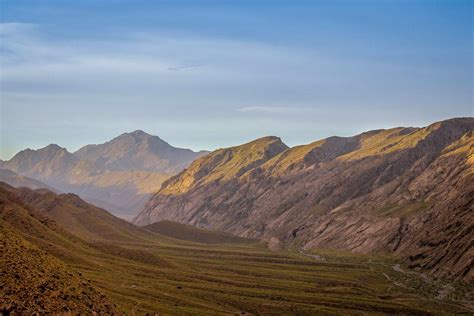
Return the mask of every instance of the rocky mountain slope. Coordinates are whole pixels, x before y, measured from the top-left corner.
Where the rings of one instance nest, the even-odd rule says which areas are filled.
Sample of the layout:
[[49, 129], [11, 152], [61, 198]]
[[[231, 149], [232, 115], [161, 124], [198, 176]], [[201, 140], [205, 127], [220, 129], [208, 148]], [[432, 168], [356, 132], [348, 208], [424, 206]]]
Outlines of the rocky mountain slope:
[[473, 140], [474, 118], [461, 118], [438, 122], [424, 128], [398, 128], [372, 131], [351, 137], [332, 137], [306, 145], [288, 148], [277, 138], [269, 137], [236, 147], [218, 150], [193, 162], [188, 169], [166, 181], [158, 192], [149, 200], [144, 209], [133, 221], [140, 225], [147, 225], [157, 221], [169, 220], [211, 229], [221, 230], [247, 237], [267, 239], [272, 246], [293, 245], [306, 249], [319, 248], [332, 248], [357, 252], [391, 252], [403, 258], [410, 266], [431, 271], [434, 275], [455, 277], [471, 283], [474, 279], [472, 254], [474, 220], [473, 215], [474, 179]]
[[141, 131], [136, 132], [123, 134], [106, 143], [98, 145], [89, 145], [82, 148], [75, 153], [70, 153], [66, 149], [54, 144], [48, 146], [38, 150], [27, 149], [20, 152], [11, 159], [3, 163], [2, 167], [13, 171], [23, 176], [30, 177], [40, 181], [63, 192], [71, 192], [79, 195], [90, 202], [107, 209], [119, 216], [130, 219], [137, 210], [141, 209], [151, 194], [172, 174], [182, 169], [205, 152], [196, 153], [190, 150], [173, 147], [155, 136], [149, 135]]
[[58, 313], [85, 314], [93, 312], [110, 314], [115, 312], [115, 307], [112, 302], [86, 279], [63, 263], [58, 257], [75, 256], [79, 255], [80, 241], [57, 226], [55, 222], [23, 203], [16, 194], [16, 190], [0, 182], [0, 230], [2, 250], [0, 279], [1, 283], [0, 292], [0, 307], [2, 312], [22, 314], [49, 313], [53, 312]]

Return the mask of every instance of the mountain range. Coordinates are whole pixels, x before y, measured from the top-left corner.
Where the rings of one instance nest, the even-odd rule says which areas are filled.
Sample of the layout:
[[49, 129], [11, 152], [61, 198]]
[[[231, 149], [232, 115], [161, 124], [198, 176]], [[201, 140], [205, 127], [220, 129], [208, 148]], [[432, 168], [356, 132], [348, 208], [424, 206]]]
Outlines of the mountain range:
[[58, 191], [75, 193], [92, 203], [107, 209], [119, 216], [126, 218], [132, 217], [137, 210], [141, 209], [151, 194], [157, 190], [165, 179], [189, 165], [194, 159], [205, 154], [205, 151], [199, 152], [173, 147], [158, 137], [150, 135], [142, 131], [137, 131], [130, 133], [125, 133], [103, 144], [85, 146], [73, 153], [68, 152], [65, 148], [52, 144], [37, 150], [26, 149], [18, 153], [11, 159], [2, 163], [0, 167], [13, 171], [21, 176], [33, 178]]
[[[439, 122], [420, 128], [398, 128], [371, 131], [350, 137], [333, 137], [290, 148], [276, 136], [264, 137], [239, 146], [219, 149], [209, 153], [175, 148], [158, 138], [140, 131], [124, 134], [104, 144], [86, 146], [73, 154], [55, 144], [36, 150], [24, 150], [2, 165], [0, 171], [0, 233], [3, 256], [0, 260], [0, 311], [24, 314], [44, 313], [97, 314], [296, 314], [300, 315], [337, 314], [357, 315], [366, 314], [441, 315], [472, 312], [474, 240], [474, 118], [459, 118]], [[111, 214], [106, 208], [120, 215], [136, 215], [132, 223]], [[128, 213], [118, 212], [128, 208]]]
[[148, 225], [158, 221], [168, 220], [204, 228], [223, 231], [246, 237], [264, 239], [275, 249], [291, 246], [307, 250], [325, 248], [361, 253], [393, 253], [414, 269], [429, 271], [434, 275], [461, 279], [471, 283], [474, 279], [474, 234], [474, 175], [473, 138], [474, 118], [460, 118], [438, 122], [423, 128], [396, 128], [372, 131], [349, 137], [332, 137], [301, 146], [289, 148], [277, 137], [266, 137], [238, 146], [216, 150], [194, 161], [187, 169], [165, 181], [133, 221], [139, 225]]

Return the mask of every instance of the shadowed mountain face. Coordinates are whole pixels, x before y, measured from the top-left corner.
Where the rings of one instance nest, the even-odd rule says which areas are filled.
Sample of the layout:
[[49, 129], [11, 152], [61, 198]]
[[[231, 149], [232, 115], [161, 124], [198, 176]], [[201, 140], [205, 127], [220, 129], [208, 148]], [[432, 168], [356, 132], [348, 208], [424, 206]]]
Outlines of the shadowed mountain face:
[[357, 252], [392, 252], [403, 258], [410, 266], [429, 270], [438, 276], [452, 276], [471, 282], [474, 278], [472, 266], [473, 223], [474, 171], [472, 154], [474, 118], [463, 118], [439, 122], [424, 128], [398, 128], [368, 132], [352, 137], [333, 137], [302, 146], [288, 148], [276, 138], [269, 137], [237, 147], [217, 150], [193, 162], [189, 168], [164, 183], [159, 191], [149, 200], [144, 209], [133, 221], [140, 225], [147, 225], [158, 221], [169, 220], [211, 229], [223, 230], [242, 236], [267, 239], [273, 248], [283, 244], [292, 244], [305, 249], [320, 248], [332, 248]]
[[[173, 147], [155, 136], [149, 135], [141, 131], [136, 131], [132, 133], [126, 133], [106, 143], [98, 145], [89, 145], [82, 148], [75, 153], [70, 153], [66, 149], [53, 144], [38, 150], [27, 149], [20, 152], [10, 160], [3, 163], [3, 167], [24, 176], [36, 179], [63, 192], [72, 192], [78, 194], [89, 201], [101, 207], [108, 209], [117, 215], [127, 218], [131, 218], [137, 210], [141, 209], [151, 193], [155, 192], [161, 183], [171, 175], [181, 170], [205, 152], [196, 153], [190, 150]], [[5, 179], [7, 183], [15, 184]]]

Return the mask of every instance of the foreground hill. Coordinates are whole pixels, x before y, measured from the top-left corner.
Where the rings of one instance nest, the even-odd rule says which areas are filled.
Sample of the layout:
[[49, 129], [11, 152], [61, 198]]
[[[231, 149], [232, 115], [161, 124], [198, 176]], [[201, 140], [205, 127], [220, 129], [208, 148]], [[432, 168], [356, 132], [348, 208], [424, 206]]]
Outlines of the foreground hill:
[[97, 241], [118, 241], [139, 242], [145, 240], [149, 234], [130, 223], [114, 216], [110, 213], [104, 210], [84, 201], [76, 195], [71, 193], [65, 194], [56, 194], [47, 190], [33, 190], [26, 188], [19, 188], [14, 191], [15, 195], [23, 202], [61, 226], [66, 228], [68, 232], [84, 240]]
[[166, 181], [133, 222], [141, 225], [147, 225], [157, 221], [170, 220], [205, 228], [222, 230], [242, 236], [267, 239], [273, 247], [291, 244], [305, 249], [330, 248], [354, 252], [392, 252], [404, 259], [411, 267], [426, 269], [438, 276], [450, 276], [470, 282], [474, 281], [474, 273], [472, 264], [474, 239], [473, 234], [474, 161], [472, 157], [474, 118], [461, 118], [439, 122], [424, 128], [399, 128], [372, 131], [351, 137], [332, 137], [306, 145], [287, 149], [277, 138], [269, 137], [239, 146], [213, 152], [193, 162], [188, 169]]
[[71, 270], [62, 262], [24, 239], [8, 227], [4, 222], [0, 219], [0, 231], [2, 250], [3, 254], [0, 267], [2, 285], [0, 299], [0, 306], [3, 310], [11, 311], [20, 314], [48, 313], [55, 312], [79, 314], [86, 314], [92, 311], [109, 314], [114, 312], [115, 308], [111, 302], [85, 279], [81, 278], [80, 274]]
[[[141, 209], [152, 193], [171, 175], [181, 170], [191, 163], [194, 159], [206, 153], [204, 152], [197, 153], [190, 150], [173, 147], [156, 136], [152, 136], [140, 131], [123, 134], [106, 143], [98, 145], [88, 145], [73, 153], [68, 152], [65, 148], [53, 144], [37, 150], [26, 149], [20, 152], [8, 161], [2, 163], [2, 167], [15, 172], [23, 176], [32, 178], [40, 181], [63, 192], [71, 192], [79, 195], [90, 202], [107, 209], [124, 218], [131, 218], [137, 210]], [[34, 185], [29, 187], [38, 188]]]
[[[405, 272], [403, 268], [391, 269], [395, 262], [383, 257], [326, 252], [311, 253], [301, 252], [272, 252], [258, 244], [220, 243], [209, 245], [168, 238], [131, 225], [69, 194], [58, 195], [42, 190], [16, 189], [0, 182], [0, 227], [2, 250], [7, 256], [1, 257], [0, 292], [0, 310], [18, 314], [56, 314], [60, 313], [81, 314], [172, 314], [189, 315], [282, 314], [313, 315], [317, 314], [372, 315], [389, 314], [420, 315], [466, 313], [472, 311], [467, 300], [472, 291], [461, 284], [439, 282]], [[80, 218], [81, 229], [74, 228], [65, 218]], [[102, 233], [93, 228], [85, 234], [87, 227], [101, 227], [106, 231], [116, 233]], [[222, 235], [209, 232], [214, 238]]]
[[17, 314], [52, 313], [62, 313], [83, 314], [92, 312], [109, 313], [115, 312], [114, 304], [103, 294], [79, 273], [71, 269], [56, 257], [66, 257], [68, 253], [72, 256], [80, 255], [81, 244], [79, 240], [62, 229], [51, 220], [22, 202], [14, 189], [0, 182], [0, 230], [2, 249], [1, 270], [0, 307], [2, 311], [13, 312]]

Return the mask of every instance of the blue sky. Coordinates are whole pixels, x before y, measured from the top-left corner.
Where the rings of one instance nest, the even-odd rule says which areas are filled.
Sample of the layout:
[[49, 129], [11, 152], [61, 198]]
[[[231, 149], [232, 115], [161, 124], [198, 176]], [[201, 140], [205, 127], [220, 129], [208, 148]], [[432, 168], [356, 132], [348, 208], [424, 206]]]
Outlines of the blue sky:
[[157, 135], [174, 145], [199, 150], [236, 145], [264, 135], [278, 135], [289, 145], [302, 144], [333, 135], [346, 136], [370, 129], [398, 126], [420, 126], [447, 118], [473, 115], [473, 5], [471, 1], [401, 1], [98, 1], [45, 1], [0, 0], [1, 114], [0, 159], [7, 159], [24, 147], [39, 148], [53, 142], [74, 151], [84, 144], [104, 142], [121, 133], [138, 129]]

